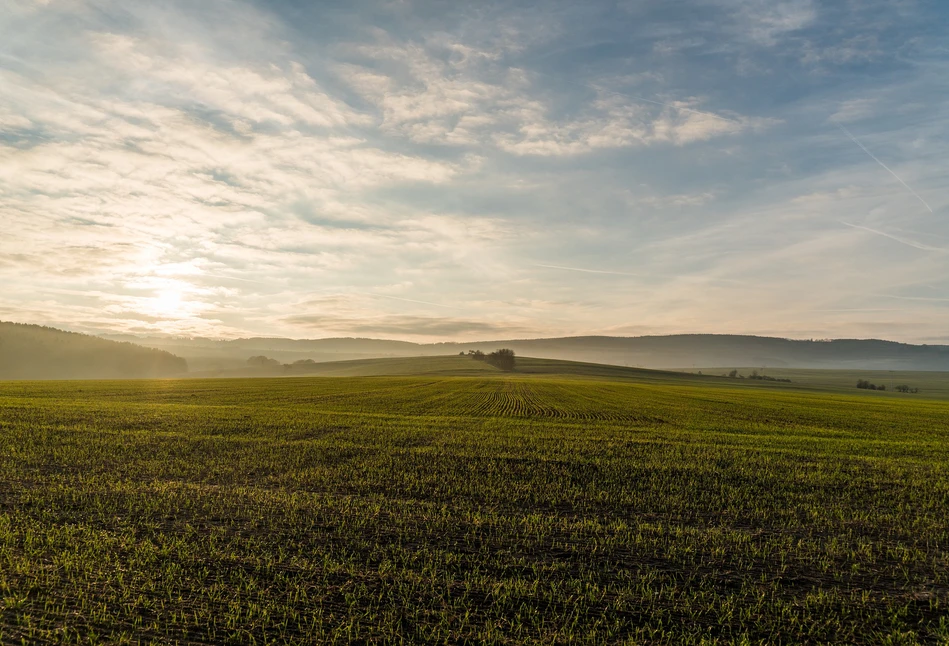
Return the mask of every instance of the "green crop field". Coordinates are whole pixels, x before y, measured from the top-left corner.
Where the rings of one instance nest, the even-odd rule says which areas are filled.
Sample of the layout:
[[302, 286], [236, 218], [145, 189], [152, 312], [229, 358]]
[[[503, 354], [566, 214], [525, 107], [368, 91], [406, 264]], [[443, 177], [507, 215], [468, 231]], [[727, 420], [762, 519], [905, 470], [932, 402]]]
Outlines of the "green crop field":
[[97, 382], [0, 382], [0, 642], [7, 643], [651, 643], [949, 643], [949, 402], [908, 395], [808, 390], [785, 384], [739, 384], [716, 378], [603, 368], [558, 375], [554, 363], [524, 361], [522, 374], [507, 375], [448, 358], [415, 364], [416, 376]]
[[[898, 398], [906, 398], [905, 394], [896, 392], [895, 388], [900, 385], [906, 385], [919, 390], [913, 397], [929, 399], [949, 399], [949, 373], [941, 372], [886, 370], [837, 369], [833, 370], [774, 368], [757, 368], [758, 371], [772, 377], [790, 379], [795, 388], [803, 388], [828, 391], [859, 393], [855, 386], [858, 379], [865, 379], [877, 385], [885, 385], [891, 396]], [[736, 368], [706, 368], [701, 371], [707, 375], [719, 376]], [[739, 368], [739, 372], [747, 377], [756, 367]], [[882, 393], [867, 393], [873, 396], [878, 396]]]

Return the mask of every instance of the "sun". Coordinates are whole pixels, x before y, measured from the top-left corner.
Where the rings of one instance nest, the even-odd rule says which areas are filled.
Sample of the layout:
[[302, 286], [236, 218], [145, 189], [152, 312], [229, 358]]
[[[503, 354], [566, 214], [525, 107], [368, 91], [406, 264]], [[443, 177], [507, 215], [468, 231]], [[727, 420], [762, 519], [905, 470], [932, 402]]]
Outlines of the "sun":
[[170, 318], [174, 318], [182, 315], [182, 291], [171, 289], [166, 289], [158, 292], [152, 300], [152, 308], [156, 314]]

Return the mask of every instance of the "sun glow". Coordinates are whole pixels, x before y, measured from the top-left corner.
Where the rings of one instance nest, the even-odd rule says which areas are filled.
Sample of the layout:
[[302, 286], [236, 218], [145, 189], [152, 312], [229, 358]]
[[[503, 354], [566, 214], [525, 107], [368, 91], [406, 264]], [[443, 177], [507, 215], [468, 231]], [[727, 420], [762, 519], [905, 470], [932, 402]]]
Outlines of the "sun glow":
[[182, 299], [182, 291], [169, 289], [158, 292], [153, 300], [153, 307], [156, 314], [170, 318], [174, 318], [179, 317], [182, 313], [183, 308]]
[[133, 277], [124, 284], [126, 288], [138, 294], [126, 296], [121, 303], [115, 305], [114, 311], [124, 315], [130, 312], [140, 315], [148, 328], [163, 332], [194, 332], [195, 326], [203, 327], [207, 324], [202, 315], [218, 306], [215, 297], [226, 293], [225, 289], [218, 287], [211, 288], [194, 283], [181, 277], [164, 275], [167, 266], [152, 268], [149, 273]]

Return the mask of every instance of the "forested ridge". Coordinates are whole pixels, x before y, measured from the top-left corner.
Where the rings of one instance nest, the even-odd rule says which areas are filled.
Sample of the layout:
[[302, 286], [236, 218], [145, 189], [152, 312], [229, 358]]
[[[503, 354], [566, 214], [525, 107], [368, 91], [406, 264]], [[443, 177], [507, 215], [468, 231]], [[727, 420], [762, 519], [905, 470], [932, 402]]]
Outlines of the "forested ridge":
[[188, 371], [187, 361], [163, 350], [142, 347], [131, 343], [110, 341], [102, 338], [35, 325], [6, 322], [0, 322], [0, 379], [92, 379], [169, 377], [182, 375]]

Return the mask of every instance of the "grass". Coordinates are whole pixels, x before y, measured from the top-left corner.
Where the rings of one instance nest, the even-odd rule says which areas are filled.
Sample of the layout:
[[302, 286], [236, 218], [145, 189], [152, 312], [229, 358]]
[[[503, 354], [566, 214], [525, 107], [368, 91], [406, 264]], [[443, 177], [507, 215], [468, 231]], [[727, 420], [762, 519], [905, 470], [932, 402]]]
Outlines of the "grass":
[[738, 643], [949, 643], [949, 401], [733, 384], [720, 379], [655, 375], [639, 384], [632, 375], [554, 375], [549, 364], [524, 362], [532, 374], [447, 375], [110, 382], [11, 382], [0, 385], [0, 642], [123, 643]]

